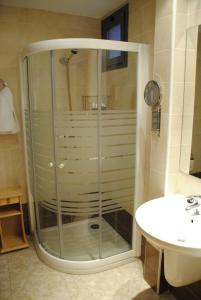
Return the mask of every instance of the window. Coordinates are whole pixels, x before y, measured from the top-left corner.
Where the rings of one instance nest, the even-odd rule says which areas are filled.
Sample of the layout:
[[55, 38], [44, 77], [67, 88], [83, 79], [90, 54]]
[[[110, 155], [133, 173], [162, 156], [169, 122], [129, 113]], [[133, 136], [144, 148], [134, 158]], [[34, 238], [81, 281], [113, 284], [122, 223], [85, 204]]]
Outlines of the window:
[[[102, 38], [104, 39], [120, 41], [127, 41], [128, 39], [128, 5], [125, 5], [125, 6], [118, 10], [108, 17], [103, 20], [102, 21]], [[116, 69], [121, 68], [127, 67], [127, 61], [128, 59], [127, 52], [118, 51], [114, 50], [108, 50], [110, 51], [106, 51], [106, 57], [104, 57], [103, 67], [103, 71], [107, 71]]]

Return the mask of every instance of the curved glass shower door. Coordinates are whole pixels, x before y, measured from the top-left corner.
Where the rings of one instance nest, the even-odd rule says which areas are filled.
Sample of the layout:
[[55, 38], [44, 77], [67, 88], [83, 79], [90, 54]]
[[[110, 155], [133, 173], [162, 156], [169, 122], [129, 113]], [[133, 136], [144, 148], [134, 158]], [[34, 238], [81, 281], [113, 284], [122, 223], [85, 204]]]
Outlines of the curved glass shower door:
[[120, 51], [125, 60], [125, 67], [120, 68], [118, 64], [111, 67], [111, 57], [120, 53], [112, 50], [101, 50], [102, 69], [100, 73], [100, 95], [99, 99], [100, 113], [100, 128], [101, 172], [100, 178], [101, 184], [101, 211], [102, 233], [101, 231], [102, 258], [126, 252], [132, 249], [133, 235], [133, 220], [135, 192], [135, 174], [136, 130], [136, 96], [137, 85], [136, 87], [137, 53]]
[[127, 61], [123, 69], [117, 66], [113, 69], [107, 69], [108, 50], [70, 49], [59, 49], [61, 50], [46, 51], [35, 54], [27, 58], [28, 65], [28, 82], [29, 108], [24, 112], [26, 116], [28, 155], [31, 160], [30, 168], [33, 168], [33, 194], [37, 224], [37, 233], [41, 244], [47, 251], [55, 256], [71, 261], [89, 261], [106, 258], [132, 250], [133, 228], [133, 217], [135, 193], [135, 162], [136, 140], [136, 101], [137, 82], [136, 78], [137, 62], [137, 56], [135, 52], [125, 53]]
[[58, 204], [56, 186], [55, 158], [54, 135], [53, 101], [52, 74], [52, 57], [50, 52], [42, 52], [28, 59], [28, 79], [29, 101], [30, 128], [31, 132], [31, 137], [28, 137], [31, 144], [32, 150], [34, 195], [34, 199], [38, 236], [41, 243], [47, 251], [59, 257], [61, 256], [60, 249], [60, 237], [58, 225], [59, 223]]
[[131, 250], [132, 246], [134, 198], [135, 167], [136, 93], [136, 53], [128, 54], [129, 67], [110, 71], [105, 70], [105, 60], [107, 56], [107, 51], [101, 50], [74, 50], [58, 50], [54, 51], [55, 61], [55, 124], [56, 138], [55, 142], [56, 158], [59, 167], [57, 171], [57, 180], [58, 199], [61, 208], [62, 232], [61, 254], [63, 258], [74, 261], [80, 261], [93, 260], [111, 256]]
[[70, 50], [57, 50], [54, 52], [55, 56], [55, 97], [56, 101], [55, 112], [55, 122], [56, 138], [55, 143], [56, 151], [56, 155], [59, 167], [57, 171], [58, 200], [61, 207], [62, 233], [63, 240], [61, 247], [62, 257], [72, 261], [86, 261], [96, 259], [100, 257], [99, 250], [100, 247], [99, 242], [99, 196], [98, 131], [97, 88], [98, 76], [97, 66], [98, 62], [96, 50], [74, 49]]

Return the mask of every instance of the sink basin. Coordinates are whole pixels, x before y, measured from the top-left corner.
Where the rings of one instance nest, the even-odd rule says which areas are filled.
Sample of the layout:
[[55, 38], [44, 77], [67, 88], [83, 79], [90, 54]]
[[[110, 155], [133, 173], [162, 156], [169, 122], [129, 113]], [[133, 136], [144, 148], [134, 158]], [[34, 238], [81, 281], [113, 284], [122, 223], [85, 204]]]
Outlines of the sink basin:
[[185, 208], [190, 204], [188, 204], [185, 196], [181, 195], [171, 195], [169, 196], [163, 197], [146, 202], [137, 209], [135, 217], [137, 225], [140, 231], [152, 244], [164, 249], [164, 266], [166, 279], [172, 286], [179, 286], [186, 285], [201, 279], [201, 207], [192, 208], [187, 212]]

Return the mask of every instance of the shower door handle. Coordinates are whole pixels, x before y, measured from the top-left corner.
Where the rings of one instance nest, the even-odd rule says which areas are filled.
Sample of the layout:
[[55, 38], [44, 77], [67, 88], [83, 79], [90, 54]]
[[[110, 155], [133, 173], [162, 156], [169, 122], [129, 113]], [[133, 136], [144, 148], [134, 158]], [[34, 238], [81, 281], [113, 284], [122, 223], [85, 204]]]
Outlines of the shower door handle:
[[54, 165], [54, 163], [53, 162], [49, 162], [48, 165], [48, 167], [52, 168]]
[[65, 164], [63, 163], [61, 163], [57, 166], [61, 169], [65, 167]]

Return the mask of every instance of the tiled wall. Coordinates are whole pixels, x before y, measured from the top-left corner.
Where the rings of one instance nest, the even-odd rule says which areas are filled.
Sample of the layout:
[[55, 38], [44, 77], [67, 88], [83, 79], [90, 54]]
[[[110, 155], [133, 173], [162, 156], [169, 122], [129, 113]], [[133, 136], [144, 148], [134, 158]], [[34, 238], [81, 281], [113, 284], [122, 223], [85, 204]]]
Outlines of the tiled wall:
[[151, 135], [151, 146], [150, 169], [149, 194], [149, 198], [153, 198], [158, 197], [164, 194], [166, 179], [167, 157], [168, 122], [169, 111], [169, 107], [170, 89], [169, 89], [171, 77], [171, 59], [172, 41], [171, 37], [172, 33], [173, 5], [172, 1], [156, 0], [156, 15], [155, 28], [154, 51], [154, 55], [153, 78], [158, 81], [162, 91], [162, 104], [161, 119], [161, 131], [159, 136], [153, 133]]
[[[14, 103], [19, 120], [21, 121], [21, 107], [19, 75], [18, 58], [20, 51], [28, 44], [35, 41], [57, 38], [83, 37], [88, 38], [98, 38], [100, 33], [100, 21], [96, 19], [74, 16], [65, 14], [48, 12], [44, 11], [29, 9], [12, 8], [0, 6], [0, 77], [7, 81], [14, 95]], [[0, 136], [0, 187], [4, 187], [10, 185], [20, 185], [26, 190], [23, 155], [23, 150], [21, 138], [21, 134], [18, 135], [10, 135]]]
[[[5, 7], [0, 6], [0, 62], [0, 77], [7, 81], [14, 94], [14, 102], [18, 117], [21, 122], [21, 115], [19, 79], [18, 56], [23, 47], [30, 43], [35, 41], [55, 38], [74, 37], [98, 38], [100, 33], [100, 21], [95, 19], [42, 11], [38, 10], [13, 8]], [[23, 154], [23, 150], [21, 138], [21, 134], [17, 135], [12, 135], [0, 136], [0, 167], [1, 171], [0, 178], [0, 187], [11, 185], [21, 185], [25, 189], [25, 180]], [[129, 0], [129, 41], [148, 43], [151, 45], [151, 59], [153, 62], [153, 48], [155, 24], [155, 0]], [[150, 135], [146, 139], [147, 158], [146, 160], [147, 178], [149, 174], [149, 159]], [[145, 180], [146, 190], [148, 190], [148, 178]], [[59, 102], [59, 109], [64, 109], [63, 104]], [[90, 92], [93, 92], [89, 87]]]
[[169, 120], [168, 135], [166, 175], [165, 187], [164, 191], [167, 195], [167, 193], [172, 193], [176, 191], [177, 173], [180, 169], [180, 160], [181, 138], [182, 115], [183, 113], [183, 102], [184, 80], [185, 54], [186, 20], [187, 4], [186, 0], [172, 0], [173, 10], [172, 20], [171, 47], [171, 78], [169, 86], [169, 91], [170, 95], [169, 99], [168, 122]]
[[150, 45], [151, 53], [153, 57], [154, 43], [155, 21], [155, 14], [156, 0], [130, 0], [129, 3], [129, 41], [134, 42], [146, 43]]
[[178, 191], [177, 183], [178, 175], [180, 172], [179, 160], [180, 162], [181, 133], [183, 106], [184, 77], [185, 55], [185, 38], [187, 23], [187, 0], [156, 0], [156, 14], [154, 66], [154, 78], [160, 82], [162, 94], [162, 101], [161, 128], [160, 137], [152, 135], [151, 157], [150, 198], [152, 198]]
[[[133, 54], [129, 52], [128, 59], [128, 67], [107, 72], [103, 73], [102, 79], [103, 87], [103, 91], [104, 95], [107, 95], [112, 107], [118, 109], [118, 108], [129, 109], [136, 109], [136, 84], [137, 80], [136, 75], [137, 70], [136, 67], [136, 63], [137, 57]], [[129, 15], [128, 38], [128, 42], [135, 42], [146, 43], [150, 45], [151, 53], [151, 61], [153, 65], [153, 46], [154, 40], [155, 18], [155, 0], [129, 0]]]
[[[184, 78], [185, 58], [185, 40], [186, 30], [201, 23], [201, 2], [198, 0], [178, 0], [173, 2], [175, 2], [176, 14], [175, 35], [173, 35], [174, 44], [173, 55], [173, 71], [174, 71], [172, 95], [170, 102], [171, 109], [169, 113], [169, 118], [170, 124], [167, 167], [167, 172], [166, 193], [178, 192], [184, 194], [201, 193], [201, 180], [181, 172], [180, 163], [180, 151], [182, 127], [183, 101]], [[194, 59], [192, 56], [191, 66], [193, 66]]]
[[[166, 194], [178, 192], [184, 194], [201, 193], [201, 183], [200, 179], [193, 177], [182, 172], [180, 165], [180, 153], [181, 149], [183, 105], [184, 81], [185, 60], [186, 30], [201, 23], [201, 2], [198, 0], [156, 0], [156, 18], [155, 41], [154, 72], [154, 77], [160, 81], [162, 89], [162, 123], [161, 134], [159, 138], [152, 136], [151, 161], [150, 198]], [[192, 68], [193, 62], [193, 58], [189, 66]], [[192, 92], [193, 86], [190, 86]], [[188, 136], [185, 134], [185, 138]]]
[[[156, 4], [157, 0], [129, 0], [129, 8], [130, 12], [129, 19], [129, 41], [134, 42], [146, 43], [150, 45], [150, 71], [152, 75], [153, 71], [154, 51], [155, 22]], [[145, 157], [145, 170], [144, 175], [145, 173], [144, 182], [144, 199], [146, 200], [150, 199], [149, 193], [150, 187], [149, 189], [150, 183], [150, 158], [151, 138], [152, 136], [150, 131], [151, 117], [151, 109], [150, 113], [147, 117], [148, 123], [147, 121], [148, 131], [147, 129], [148, 134], [144, 137]]]

